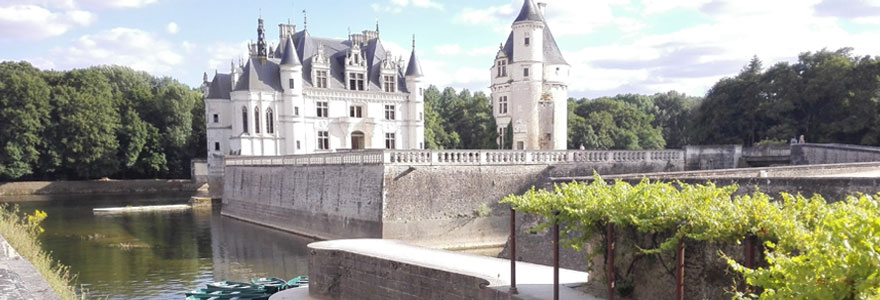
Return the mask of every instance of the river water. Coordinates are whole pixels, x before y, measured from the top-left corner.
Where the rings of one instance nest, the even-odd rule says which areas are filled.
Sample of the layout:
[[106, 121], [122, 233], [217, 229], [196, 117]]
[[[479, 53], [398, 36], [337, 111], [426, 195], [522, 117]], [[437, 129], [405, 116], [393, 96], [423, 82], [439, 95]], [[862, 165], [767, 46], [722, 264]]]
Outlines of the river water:
[[287, 233], [220, 216], [218, 209], [196, 209], [174, 212], [156, 212], [98, 215], [93, 214], [92, 208], [174, 204], [185, 204], [190, 195], [148, 195], [86, 196], [33, 196], [21, 198], [0, 198], [0, 202], [16, 202], [24, 212], [32, 213], [36, 209], [45, 210], [48, 215], [42, 226], [46, 231], [40, 236], [45, 249], [52, 252], [54, 257], [70, 267], [72, 272], [78, 275], [77, 283], [87, 290], [89, 298], [110, 299], [183, 299], [185, 291], [192, 290], [209, 282], [224, 280], [244, 281], [256, 277], [271, 276], [289, 279], [301, 275], [308, 275], [307, 245], [311, 240]]

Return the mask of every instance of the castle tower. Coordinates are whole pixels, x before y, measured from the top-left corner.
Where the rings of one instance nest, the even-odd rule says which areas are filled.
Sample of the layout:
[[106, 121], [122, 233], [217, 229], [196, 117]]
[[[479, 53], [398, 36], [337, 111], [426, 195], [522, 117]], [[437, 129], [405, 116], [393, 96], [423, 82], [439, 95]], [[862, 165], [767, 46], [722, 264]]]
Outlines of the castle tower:
[[411, 143], [405, 146], [410, 149], [425, 149], [424, 140], [424, 93], [426, 86], [424, 79], [424, 74], [416, 54], [415, 36], [413, 36], [412, 52], [406, 69], [405, 76], [406, 87], [409, 92], [409, 96], [406, 107], [409, 122], [408, 127], [410, 136], [407, 140]]
[[561, 53], [544, 18], [543, 10], [546, 5], [542, 3], [537, 4], [532, 0], [525, 0], [518, 16], [511, 26], [512, 30], [506, 42], [499, 51], [491, 68], [493, 111], [501, 138], [506, 136], [507, 125], [512, 124], [513, 135], [512, 148], [520, 150], [561, 150], [566, 148], [567, 136], [567, 80], [570, 68]]

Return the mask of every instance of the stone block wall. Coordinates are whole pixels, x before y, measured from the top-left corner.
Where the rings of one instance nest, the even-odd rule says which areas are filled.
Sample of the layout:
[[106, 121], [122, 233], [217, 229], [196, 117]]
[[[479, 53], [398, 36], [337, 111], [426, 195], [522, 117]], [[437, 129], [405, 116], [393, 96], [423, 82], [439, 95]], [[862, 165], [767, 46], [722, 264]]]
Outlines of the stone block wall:
[[739, 164], [739, 161], [742, 155], [742, 145], [703, 145], [701, 146], [685, 146], [685, 170], [692, 170], [728, 169], [736, 168]]
[[854, 145], [830, 144], [800, 144], [791, 146], [791, 162], [795, 165], [830, 164], [880, 161], [880, 148]]

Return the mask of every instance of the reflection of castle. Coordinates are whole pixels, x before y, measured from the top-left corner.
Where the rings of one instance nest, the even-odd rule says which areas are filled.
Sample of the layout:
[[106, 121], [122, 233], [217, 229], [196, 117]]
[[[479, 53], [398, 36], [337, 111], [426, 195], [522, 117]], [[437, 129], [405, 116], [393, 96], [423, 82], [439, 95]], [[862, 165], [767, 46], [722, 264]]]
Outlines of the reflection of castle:
[[423, 75], [414, 47], [406, 69], [401, 59], [396, 59], [382, 46], [378, 28], [350, 35], [348, 40], [340, 40], [312, 37], [306, 27], [297, 33], [295, 25], [281, 24], [278, 48], [267, 47], [262, 17], [259, 21], [257, 43], [250, 45], [250, 56], [245, 65], [233, 66], [230, 74], [216, 74], [210, 82], [205, 74], [203, 89], [205, 93], [208, 149], [209, 157], [226, 154], [266, 156], [317, 153], [343, 149], [381, 148], [386, 149], [422, 149], [424, 145], [423, 98]]
[[498, 52], [492, 70], [492, 83], [491, 87], [494, 113], [500, 136], [505, 137], [506, 125], [512, 123], [513, 137], [513, 149], [530, 150], [566, 149], [567, 137], [567, 110], [568, 88], [566, 82], [569, 76], [570, 67], [565, 60], [544, 18], [545, 3], [536, 3], [532, 0], [525, 0], [518, 16], [512, 25], [512, 30], [506, 42]]
[[237, 220], [214, 213], [212, 217], [210, 228], [211, 234], [211, 248], [213, 267], [213, 281], [227, 280], [240, 281], [247, 281], [251, 278], [273, 276], [289, 279], [301, 275], [307, 275], [308, 269], [308, 251], [307, 244], [313, 241], [295, 235]]

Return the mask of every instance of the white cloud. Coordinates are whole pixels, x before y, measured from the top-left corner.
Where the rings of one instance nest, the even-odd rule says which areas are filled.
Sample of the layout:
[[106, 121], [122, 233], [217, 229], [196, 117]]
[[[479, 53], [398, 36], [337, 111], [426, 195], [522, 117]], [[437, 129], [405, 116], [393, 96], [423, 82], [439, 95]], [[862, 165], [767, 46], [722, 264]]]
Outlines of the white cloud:
[[75, 2], [83, 7], [94, 8], [137, 8], [152, 4], [157, 2], [157, 0], [79, 0]]
[[34, 5], [14, 5], [6, 7], [0, 7], [0, 39], [5, 40], [17, 39], [24, 40], [37, 40], [60, 35], [65, 33], [71, 29], [78, 26], [86, 26], [90, 24], [94, 21], [95, 17], [92, 13], [86, 11], [76, 10], [72, 10], [64, 12], [54, 12], [42, 7]]
[[456, 55], [460, 54], [462, 50], [459, 44], [446, 44], [444, 45], [439, 45], [434, 47], [434, 52], [438, 54], [439, 55], [444, 55], [448, 56], [452, 55]]
[[441, 10], [445, 7], [441, 4], [432, 0], [389, 0], [388, 4], [384, 5], [377, 3], [371, 4], [371, 7], [374, 11], [379, 12], [383, 11], [385, 12], [398, 13], [402, 12], [405, 8], [409, 7], [424, 8]]
[[178, 49], [171, 43], [161, 39], [151, 33], [137, 29], [125, 28], [116, 28], [82, 36], [76, 39], [67, 47], [53, 49], [49, 52], [55, 58], [54, 62], [57, 67], [64, 69], [87, 67], [95, 65], [107, 65], [112, 64], [128, 66], [134, 69], [157, 74], [169, 74], [176, 69], [184, 60]]
[[[591, 33], [600, 27], [608, 25], [621, 25], [622, 30], [628, 32], [638, 31], [645, 27], [642, 23], [635, 19], [616, 19], [612, 12], [613, 7], [629, 4], [629, 0], [604, 0], [594, 1], [572, 0], [545, 0], [546, 6], [545, 17], [555, 36], [582, 35]], [[519, 0], [512, 0], [507, 4], [476, 9], [472, 8], [465, 8], [454, 18], [455, 22], [474, 25], [489, 26], [496, 32], [509, 32], [511, 24], [520, 10], [523, 2]]]
[[166, 29], [167, 32], [173, 35], [179, 33], [180, 29], [177, 23], [173, 22], [171, 22], [167, 24]]

